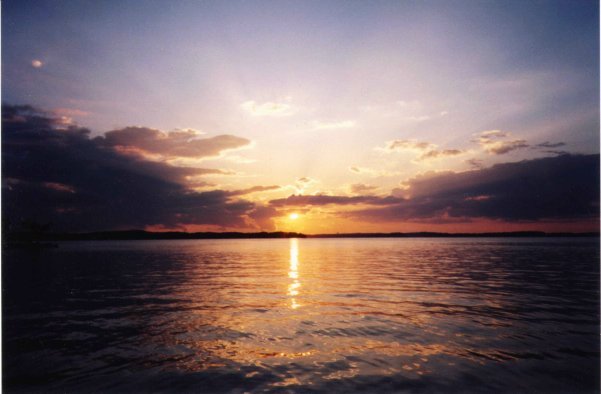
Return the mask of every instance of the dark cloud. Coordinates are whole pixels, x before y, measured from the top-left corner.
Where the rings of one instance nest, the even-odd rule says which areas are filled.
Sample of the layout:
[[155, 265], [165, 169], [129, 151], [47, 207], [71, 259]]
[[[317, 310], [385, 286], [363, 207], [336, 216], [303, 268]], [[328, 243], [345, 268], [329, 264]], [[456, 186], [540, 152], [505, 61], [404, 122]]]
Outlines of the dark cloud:
[[381, 208], [364, 209], [350, 213], [353, 217], [371, 221], [421, 220], [431, 218], [485, 218], [512, 221], [550, 219], [587, 219], [599, 217], [599, 155], [561, 155], [561, 156], [510, 163], [498, 164], [488, 168], [458, 173], [452, 172], [436, 173], [413, 178], [406, 183], [407, 189], [403, 191], [411, 197], [401, 202]]
[[[252, 191], [233, 193], [219, 190], [200, 192], [191, 191], [186, 184], [190, 178], [209, 173], [222, 173], [221, 170], [171, 166], [167, 163], [149, 161], [139, 156], [125, 154], [117, 150], [102, 137], [91, 139], [89, 130], [72, 125], [65, 126], [62, 120], [28, 106], [2, 106], [2, 148], [3, 192], [2, 204], [4, 219], [15, 224], [25, 220], [35, 220], [39, 222], [52, 222], [55, 230], [80, 231], [140, 227], [154, 224], [172, 227], [188, 224], [203, 224], [227, 227], [244, 227], [248, 225], [248, 215], [256, 211], [256, 206], [252, 202], [232, 199], [236, 195], [245, 194]], [[208, 154], [216, 150], [202, 148]]]
[[249, 213], [249, 217], [254, 221], [254, 226], [265, 231], [272, 231], [276, 230], [275, 224], [272, 219], [276, 216], [280, 215], [278, 211], [272, 207], [266, 206], [257, 206], [253, 211]]
[[358, 204], [379, 205], [386, 205], [400, 202], [403, 199], [390, 196], [386, 197], [370, 196], [349, 196], [315, 195], [292, 195], [286, 198], [277, 199], [269, 201], [271, 205], [280, 207], [283, 206], [312, 206], [335, 205], [354, 205]]
[[421, 161], [440, 158], [456, 156], [465, 153], [461, 150], [455, 149], [448, 149], [446, 150], [431, 150], [426, 152], [420, 156], [420, 157], [416, 160]]
[[308, 177], [300, 177], [302, 178], [298, 178], [295, 182], [296, 189], [302, 192], [305, 189], [318, 182], [318, 181], [312, 178]]
[[480, 218], [510, 221], [595, 219], [599, 217], [599, 155], [565, 155], [561, 156], [501, 164], [465, 172], [434, 172], [415, 177], [404, 183], [404, 187], [394, 189], [391, 196], [383, 197], [365, 195], [357, 196], [295, 195], [270, 201], [273, 207], [291, 206], [300, 207], [331, 205], [354, 206], [372, 205], [373, 207], [342, 211], [341, 215], [355, 219], [373, 222], [416, 221], [434, 223], [468, 222]]
[[469, 164], [471, 167], [477, 169], [482, 168], [484, 167], [484, 163], [483, 160], [474, 158], [466, 160], [465, 159], [465, 163]]
[[547, 141], [536, 145], [536, 147], [547, 148], [554, 148], [564, 146], [567, 144], [563, 142], [552, 143]]
[[275, 185], [271, 186], [254, 186], [249, 188], [231, 191], [226, 192], [229, 196], [233, 196], [244, 195], [257, 192], [268, 191], [280, 189], [280, 186]]
[[473, 141], [477, 143], [489, 154], [498, 155], [505, 154], [515, 150], [529, 147], [525, 140], [521, 139], [514, 139], [510, 140], [506, 138], [511, 137], [511, 133], [498, 130], [482, 131]]
[[540, 152], [555, 155], [564, 155], [571, 153], [565, 150], [553, 149], [558, 148], [566, 145], [566, 143], [562, 142], [550, 143], [552, 142], [545, 141], [545, 142], [532, 146], [530, 149], [536, 150]]
[[166, 133], [159, 130], [141, 127], [129, 127], [121, 129], [107, 132], [103, 137], [97, 137], [98, 142], [106, 146], [136, 149], [142, 152], [150, 154], [157, 154], [162, 156], [171, 158], [176, 157], [184, 157], [199, 158], [217, 156], [224, 151], [239, 148], [250, 144], [249, 140], [231, 135], [221, 135], [209, 138], [199, 138], [199, 133], [192, 130], [179, 130]]
[[570, 154], [570, 152], [562, 150], [545, 150], [542, 152], [557, 155], [565, 155]]

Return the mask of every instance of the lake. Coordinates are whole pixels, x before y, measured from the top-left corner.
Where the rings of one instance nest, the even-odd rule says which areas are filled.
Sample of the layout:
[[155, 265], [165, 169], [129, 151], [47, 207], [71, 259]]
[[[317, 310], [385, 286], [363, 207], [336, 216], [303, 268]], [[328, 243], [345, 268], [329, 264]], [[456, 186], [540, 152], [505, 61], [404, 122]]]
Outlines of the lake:
[[58, 249], [40, 251], [4, 250], [2, 263], [3, 289], [3, 384], [5, 392], [283, 392], [452, 392], [599, 392], [599, 240], [595, 238], [449, 238], [357, 239], [286, 239], [62, 242]]

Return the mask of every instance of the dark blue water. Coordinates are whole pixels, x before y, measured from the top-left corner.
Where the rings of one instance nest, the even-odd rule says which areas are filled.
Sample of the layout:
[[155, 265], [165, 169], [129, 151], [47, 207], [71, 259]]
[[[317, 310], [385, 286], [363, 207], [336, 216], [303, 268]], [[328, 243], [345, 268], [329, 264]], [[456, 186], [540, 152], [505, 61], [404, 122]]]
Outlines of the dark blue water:
[[342, 393], [363, 392], [599, 392], [599, 246], [598, 239], [328, 239], [63, 242], [58, 249], [39, 252], [4, 250], [2, 263], [3, 341], [3, 386], [5, 392], [338, 392]]

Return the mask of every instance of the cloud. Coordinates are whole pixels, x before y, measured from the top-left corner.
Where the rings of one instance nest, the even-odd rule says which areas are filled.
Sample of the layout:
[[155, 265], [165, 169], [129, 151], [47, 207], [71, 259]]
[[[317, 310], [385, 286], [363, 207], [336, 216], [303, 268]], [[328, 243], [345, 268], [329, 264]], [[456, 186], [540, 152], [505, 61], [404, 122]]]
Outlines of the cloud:
[[356, 194], [363, 194], [372, 192], [379, 188], [377, 187], [379, 186], [370, 185], [360, 183], [354, 184], [350, 185], [350, 189], [351, 193]]
[[432, 223], [451, 223], [469, 222], [479, 219], [500, 220], [508, 222], [551, 220], [587, 220], [599, 218], [599, 155], [563, 155], [511, 163], [505, 163], [465, 172], [430, 172], [414, 177], [403, 183], [403, 188], [394, 189], [391, 196], [384, 197], [369, 195], [348, 196], [326, 195], [295, 195], [269, 201], [272, 207], [345, 206], [351, 208], [340, 211], [338, 215], [352, 219], [370, 222], [393, 222], [414, 221]]
[[346, 121], [332, 122], [323, 122], [317, 121], [313, 123], [313, 126], [315, 130], [326, 130], [337, 129], [352, 128], [356, 126], [356, 121], [347, 120]]
[[449, 113], [446, 109], [442, 108], [435, 109], [417, 100], [408, 101], [402, 100], [392, 102], [385, 102], [377, 104], [363, 105], [358, 108], [362, 116], [369, 120], [366, 124], [379, 124], [384, 119], [388, 125], [392, 122], [399, 124], [403, 124], [408, 127], [412, 128], [421, 123], [426, 121], [438, 119], [445, 116]]
[[426, 174], [407, 180], [404, 191], [409, 198], [397, 204], [393, 204], [385, 207], [364, 209], [347, 214], [361, 220], [387, 222], [432, 219], [443, 217], [468, 220], [475, 218], [484, 218], [511, 221], [522, 221], [548, 219], [566, 219], [575, 220], [599, 217], [599, 155], [563, 155], [559, 156], [511, 163], [498, 164], [491, 167], [463, 172], [450, 172]]
[[192, 129], [182, 129], [166, 133], [159, 130], [141, 127], [128, 127], [122, 129], [110, 131], [103, 136], [96, 138], [99, 143], [105, 146], [120, 148], [134, 152], [139, 152], [143, 154], [159, 155], [165, 158], [175, 158], [180, 157], [197, 159], [202, 158], [219, 156], [222, 152], [247, 146], [252, 142], [247, 139], [231, 135], [220, 135], [209, 138], [199, 138], [200, 133]]
[[372, 168], [353, 166], [349, 167], [349, 171], [355, 174], [364, 175], [368, 175], [372, 177], [387, 177], [396, 176], [400, 174], [397, 172], [382, 170], [376, 170]]
[[399, 202], [403, 199], [391, 196], [386, 197], [370, 196], [347, 196], [325, 195], [292, 195], [285, 198], [270, 200], [270, 205], [278, 207], [291, 206], [299, 207], [308, 206], [341, 205], [355, 205], [359, 204], [380, 205], [385, 205]]
[[391, 191], [391, 195], [395, 197], [403, 198], [407, 198], [408, 192], [407, 194], [408, 186], [404, 184], [401, 184], [400, 187], [396, 188], [393, 188]]
[[563, 155], [570, 154], [570, 152], [562, 150], [545, 150], [542, 152], [557, 155]]
[[280, 216], [280, 214], [275, 208], [267, 206], [258, 206], [248, 214], [249, 218], [253, 221], [254, 227], [261, 229], [265, 231], [272, 231], [277, 230], [273, 220], [274, 217]]
[[[400, 139], [396, 140], [388, 141], [383, 148], [379, 147], [376, 150], [387, 153], [398, 152], [410, 152], [418, 155], [414, 162], [426, 161], [457, 156], [469, 153], [465, 150], [455, 149], [438, 149], [438, 146], [434, 143], [412, 139]], [[511, 133], [498, 130], [490, 130], [478, 133], [476, 137], [472, 142], [478, 143], [487, 153], [497, 155], [505, 154], [518, 149], [530, 147], [524, 139], [510, 139]], [[537, 145], [537, 147], [547, 147], [562, 146], [563, 143], [555, 144], [546, 143]]]
[[260, 117], [265, 116], [276, 117], [291, 116], [294, 112], [293, 108], [290, 104], [279, 102], [270, 102], [258, 103], [252, 100], [250, 100], [241, 104], [241, 108], [253, 116], [257, 116]]
[[428, 142], [413, 140], [393, 140], [387, 142], [384, 148], [379, 149], [387, 152], [391, 152], [414, 151], [421, 152], [432, 149], [437, 146]]
[[61, 117], [61, 116], [73, 118], [71, 117], [85, 117], [90, 115], [90, 113], [88, 112], [73, 108], [56, 108], [50, 112], [55, 115]]
[[517, 139], [507, 140], [506, 138], [511, 137], [511, 133], [498, 130], [491, 130], [480, 132], [473, 141], [479, 144], [487, 153], [497, 155], [505, 154], [518, 149], [530, 147], [529, 146], [524, 139]]
[[484, 163], [483, 160], [475, 158], [465, 160], [465, 162], [473, 168], [475, 169], [479, 169], [484, 167]]
[[[14, 224], [27, 220], [51, 223], [56, 231], [86, 231], [145, 227], [155, 225], [172, 228], [184, 225], [212, 225], [224, 228], [249, 228], [249, 216], [258, 209], [256, 204], [236, 197], [254, 191], [265, 190], [274, 186], [260, 186], [232, 193], [221, 190], [197, 192], [192, 189], [198, 176], [223, 172], [221, 170], [172, 166], [164, 162], [149, 161], [142, 156], [127, 154], [117, 149], [103, 137], [90, 138], [90, 130], [73, 125], [64, 128], [59, 118], [27, 106], [7, 106], [2, 107], [2, 135], [3, 183], [2, 210], [5, 220]], [[184, 136], [169, 136], [150, 129], [136, 128], [122, 141], [144, 149], [170, 153], [174, 146], [186, 145]], [[223, 145], [210, 143], [211, 148], [194, 144], [189, 149], [211, 154], [222, 149]], [[155, 145], [159, 139], [167, 140], [167, 148], [160, 148]], [[118, 138], [125, 135], [117, 133]], [[186, 137], [191, 135], [184, 131]]]
[[348, 170], [356, 174], [364, 175], [368, 175], [374, 177], [385, 177], [396, 176], [400, 174], [398, 172], [394, 172], [383, 170], [377, 170], [370, 168], [354, 166], [350, 166]]
[[447, 149], [445, 150], [433, 150], [426, 152], [420, 156], [419, 156], [417, 160], [420, 161], [449, 157], [460, 155], [466, 152], [456, 149]]
[[547, 141], [536, 145], [536, 147], [547, 148], [554, 148], [564, 146], [567, 144], [563, 142], [552, 143]]
[[280, 186], [274, 185], [272, 186], [255, 186], [248, 188], [239, 190], [229, 191], [227, 193], [228, 196], [236, 196], [249, 194], [257, 192], [269, 191], [276, 190], [280, 189]]
[[536, 149], [544, 153], [549, 153], [553, 155], [569, 155], [570, 152], [560, 149], [552, 149], [554, 148], [558, 148], [562, 146], [566, 146], [566, 142], [552, 142], [546, 141], [539, 144], [534, 145], [531, 149]]
[[303, 184], [305, 185], [317, 182], [316, 180], [309, 177], [302, 177], [300, 178], [299, 178], [295, 181], [299, 184]]
[[[129, 153], [124, 147], [168, 155], [173, 146], [184, 146], [198, 139], [194, 130], [179, 130], [174, 136], [147, 128], [139, 128], [128, 134], [116, 134], [121, 145], [108, 142], [105, 136], [91, 138], [90, 131], [74, 124], [66, 124], [59, 116], [37, 110], [29, 106], [2, 106], [2, 131], [3, 189], [2, 210], [6, 220], [13, 223], [29, 220], [53, 223], [53, 229], [60, 231], [85, 231], [155, 226], [171, 228], [193, 225], [208, 225], [223, 228], [254, 229], [273, 229], [272, 218], [279, 215], [278, 209], [284, 207], [340, 206], [345, 208], [337, 214], [365, 222], [442, 221], [464, 222], [481, 218], [518, 222], [522, 221], [554, 219], [566, 220], [595, 219], [599, 217], [599, 155], [579, 155], [563, 154], [559, 156], [497, 165], [463, 172], [426, 173], [408, 180], [390, 196], [368, 195], [372, 186], [361, 184], [352, 185], [353, 195], [295, 195], [270, 201], [267, 207], [241, 198], [250, 193], [277, 190], [276, 185], [254, 186], [238, 190], [193, 190], [195, 186], [211, 186], [198, 179], [211, 174], [224, 174], [223, 170], [207, 168], [179, 167], [164, 161], [153, 161], [142, 155]], [[299, 188], [315, 183], [313, 178], [301, 177], [294, 182]], [[351, 171], [358, 174], [383, 174], [361, 167], [350, 167]], [[507, 138], [507, 133], [497, 131], [483, 135], [490, 138]], [[212, 148], [191, 146], [199, 152], [216, 152], [223, 148]], [[165, 148], [157, 147], [157, 140], [169, 140]], [[427, 148], [417, 150], [423, 155], [431, 150]]]
[[562, 142], [550, 143], [552, 142], [546, 141], [545, 142], [532, 146], [531, 149], [538, 150], [544, 153], [546, 153], [554, 155], [563, 155], [570, 154], [570, 152], [564, 150], [554, 149], [552, 148], [556, 148], [561, 147], [566, 145], [566, 143]]
[[457, 149], [445, 149], [441, 150], [437, 149], [437, 145], [433, 143], [411, 139], [412, 140], [393, 140], [387, 142], [384, 148], [376, 148], [376, 149], [387, 153], [398, 152], [406, 152], [406, 151], [420, 154], [416, 160], [417, 161], [424, 161], [460, 155], [465, 153], [465, 151]]
[[64, 184], [56, 182], [43, 182], [42, 185], [50, 189], [57, 191], [69, 193], [76, 193], [76, 191], [74, 187]]
[[297, 179], [296, 180], [293, 185], [290, 185], [287, 187], [295, 191], [296, 193], [301, 194], [305, 193], [305, 192], [316, 184], [320, 182], [319, 181], [310, 177], [304, 176], [306, 177], [301, 177]]

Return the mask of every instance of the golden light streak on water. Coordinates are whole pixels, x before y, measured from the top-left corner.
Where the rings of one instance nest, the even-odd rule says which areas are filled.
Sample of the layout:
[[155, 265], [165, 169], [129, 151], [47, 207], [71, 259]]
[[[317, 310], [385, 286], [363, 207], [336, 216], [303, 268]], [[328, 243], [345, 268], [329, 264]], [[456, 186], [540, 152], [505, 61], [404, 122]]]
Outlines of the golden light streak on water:
[[298, 242], [298, 238], [290, 238], [290, 265], [288, 275], [292, 282], [288, 286], [288, 296], [290, 296], [290, 303], [292, 309], [298, 309], [301, 305], [297, 302], [295, 297], [299, 295], [299, 289], [301, 285], [299, 278], [298, 268], [299, 262], [298, 254], [299, 254]]

